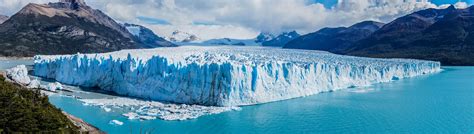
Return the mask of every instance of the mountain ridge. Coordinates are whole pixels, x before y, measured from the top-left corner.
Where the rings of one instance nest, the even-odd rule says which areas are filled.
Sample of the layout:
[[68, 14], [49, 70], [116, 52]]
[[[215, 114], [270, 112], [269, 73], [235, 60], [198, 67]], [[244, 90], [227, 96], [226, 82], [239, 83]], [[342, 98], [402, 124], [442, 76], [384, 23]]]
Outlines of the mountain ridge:
[[439, 61], [444, 65], [474, 65], [474, 33], [474, 15], [474, 6], [464, 9], [456, 9], [453, 5], [444, 9], [428, 9], [417, 11], [407, 15], [398, 18], [393, 21], [382, 26], [375, 23], [371, 26], [377, 26], [379, 29], [365, 28], [366, 32], [349, 32], [349, 34], [340, 34], [355, 26], [364, 22], [358, 23], [350, 27], [330, 28], [324, 28], [315, 32], [300, 37], [286, 44], [283, 48], [321, 50], [339, 54], [368, 57], [383, 58], [410, 58]]
[[0, 24], [1, 24], [9, 19], [9, 17], [5, 15], [0, 15]]
[[[101, 11], [87, 6], [83, 0], [60, 0], [60, 2], [41, 4], [30, 3], [24, 7], [18, 12], [12, 16], [8, 20], [0, 25], [0, 45], [3, 49], [0, 52], [0, 56], [29, 57], [40, 54], [47, 55], [82, 53], [95, 53], [108, 52], [126, 49], [146, 48], [138, 38], [134, 37], [127, 29], [105, 14]], [[163, 46], [157, 43], [156, 46]]]
[[319, 30], [315, 32], [303, 35], [289, 42], [282, 47], [286, 48], [301, 49], [305, 49], [320, 50], [327, 51], [339, 54], [343, 53], [344, 50], [350, 47], [356, 42], [368, 36], [377, 30], [385, 24], [373, 21], [362, 21], [364, 22], [357, 23], [351, 26], [347, 27], [325, 28]]

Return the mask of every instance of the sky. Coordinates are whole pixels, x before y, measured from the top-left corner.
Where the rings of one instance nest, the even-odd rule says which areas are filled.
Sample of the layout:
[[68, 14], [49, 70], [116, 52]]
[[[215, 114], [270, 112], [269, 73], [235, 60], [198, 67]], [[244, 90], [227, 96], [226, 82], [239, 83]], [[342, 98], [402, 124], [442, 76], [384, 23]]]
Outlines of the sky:
[[[202, 39], [225, 38], [229, 38], [246, 39], [253, 38], [261, 32], [266, 32], [276, 34], [283, 32], [296, 31], [301, 34], [311, 33], [325, 27], [330, 27], [349, 26], [355, 23], [366, 20], [378, 21], [387, 23], [398, 17], [420, 10], [428, 8], [445, 8], [450, 4], [454, 4], [459, 8], [465, 8], [470, 5], [473, 4], [474, 0], [85, 0], [87, 4], [94, 8], [99, 9], [107, 14], [119, 22], [133, 23], [146, 26], [151, 29], [160, 36], [168, 36], [174, 31], [178, 30], [196, 35]], [[12, 15], [21, 9], [22, 7], [31, 2], [36, 3], [41, 3], [54, 2], [59, 0], [0, 0], [0, 14], [8, 15]]]

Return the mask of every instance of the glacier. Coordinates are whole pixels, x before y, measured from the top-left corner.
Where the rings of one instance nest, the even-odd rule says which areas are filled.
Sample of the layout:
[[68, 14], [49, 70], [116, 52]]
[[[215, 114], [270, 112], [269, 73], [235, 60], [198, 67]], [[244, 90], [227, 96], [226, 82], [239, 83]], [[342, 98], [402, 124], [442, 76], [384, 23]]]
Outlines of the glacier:
[[441, 70], [439, 62], [409, 59], [386, 59], [368, 58], [338, 55], [323, 51], [254, 47], [220, 46], [205, 47], [199, 46], [183, 46], [174, 48], [164, 48], [133, 50], [124, 50], [110, 53], [94, 54], [56, 55], [51, 56], [41, 55], [35, 56], [34, 75], [57, 80], [62, 83], [86, 87], [97, 87], [102, 90], [111, 91], [121, 95], [136, 97], [147, 100], [152, 100], [176, 103], [215, 106], [233, 106], [250, 105], [300, 97], [352, 87], [369, 86], [376, 83], [387, 82], [404, 78], [437, 72]]

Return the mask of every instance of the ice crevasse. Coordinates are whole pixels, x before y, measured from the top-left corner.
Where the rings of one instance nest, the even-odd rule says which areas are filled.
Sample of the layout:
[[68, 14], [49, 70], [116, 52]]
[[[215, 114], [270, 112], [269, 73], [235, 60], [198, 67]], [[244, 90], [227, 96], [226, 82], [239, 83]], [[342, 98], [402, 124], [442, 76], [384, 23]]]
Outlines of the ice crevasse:
[[97, 87], [103, 90], [111, 91], [119, 94], [153, 100], [177, 103], [219, 106], [229, 106], [250, 105], [311, 95], [324, 92], [358, 86], [367, 86], [375, 83], [386, 82], [440, 71], [440, 63], [431, 61], [404, 59], [382, 59], [345, 56], [320, 51], [254, 47], [240, 47], [222, 46], [207, 47], [188, 46], [184, 47], [133, 50], [128, 50], [99, 54], [85, 54], [46, 56], [35, 56], [34, 75], [54, 79], [62, 83], [87, 87]]

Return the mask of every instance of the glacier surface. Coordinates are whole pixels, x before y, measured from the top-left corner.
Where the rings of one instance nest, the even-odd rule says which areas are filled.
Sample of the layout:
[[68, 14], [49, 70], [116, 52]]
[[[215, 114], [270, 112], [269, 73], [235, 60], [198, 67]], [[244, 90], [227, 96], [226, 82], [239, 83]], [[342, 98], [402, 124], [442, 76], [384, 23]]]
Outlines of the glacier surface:
[[440, 71], [440, 62], [406, 59], [382, 59], [345, 56], [320, 51], [254, 47], [216, 46], [210, 47], [184, 46], [173, 48], [163, 48], [140, 50], [125, 50], [116, 52], [100, 54], [86, 54], [43, 56], [35, 56], [34, 75], [54, 79], [62, 83], [87, 87], [98, 87], [103, 90], [112, 91], [121, 95], [131, 96], [146, 99], [177, 103], [217, 106], [229, 106], [250, 105], [299, 97], [351, 87], [368, 86], [375, 83], [386, 82]]

